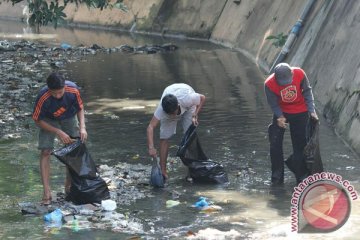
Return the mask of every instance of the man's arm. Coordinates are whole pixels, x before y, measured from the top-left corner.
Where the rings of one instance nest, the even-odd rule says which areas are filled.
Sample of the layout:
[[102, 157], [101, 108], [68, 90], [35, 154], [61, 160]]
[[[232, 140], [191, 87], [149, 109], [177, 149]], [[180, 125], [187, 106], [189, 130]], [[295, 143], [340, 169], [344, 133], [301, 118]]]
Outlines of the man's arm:
[[192, 120], [193, 123], [196, 127], [198, 124], [198, 115], [202, 108], [205, 102], [206, 98], [204, 95], [200, 94], [199, 93], [200, 97], [200, 103], [197, 105], [196, 106], [195, 112], [193, 113]]
[[85, 124], [85, 118], [84, 109], [82, 108], [77, 114], [78, 122], [79, 120], [80, 137], [82, 142], [85, 142], [87, 139], [87, 135], [88, 137]]
[[265, 93], [267, 100], [267, 101], [271, 108], [275, 116], [279, 118], [279, 117], [283, 116], [283, 113], [278, 102], [278, 96], [273, 92], [265, 85]]
[[279, 127], [286, 128], [286, 119], [284, 116], [280, 106], [278, 102], [278, 96], [273, 92], [265, 85], [265, 93], [267, 100], [267, 101], [271, 108], [274, 114], [277, 118], [277, 124]]
[[318, 117], [316, 113], [315, 108], [314, 99], [311, 86], [307, 77], [305, 73], [303, 81], [301, 83], [302, 93], [304, 97], [308, 110], [308, 111], [312, 117], [316, 120], [318, 120]]
[[147, 137], [148, 151], [150, 156], [155, 157], [157, 156], [157, 152], [155, 147], [154, 146], [154, 140], [153, 138], [154, 134], [154, 130], [158, 125], [160, 121], [160, 120], [153, 116], [147, 128]]

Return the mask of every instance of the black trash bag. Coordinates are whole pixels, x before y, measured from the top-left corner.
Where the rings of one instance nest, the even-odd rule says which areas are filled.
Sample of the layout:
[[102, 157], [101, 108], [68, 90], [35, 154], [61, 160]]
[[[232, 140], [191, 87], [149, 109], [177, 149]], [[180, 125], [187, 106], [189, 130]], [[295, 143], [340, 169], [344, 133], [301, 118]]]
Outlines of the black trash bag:
[[70, 174], [72, 179], [71, 182], [70, 193], [66, 196], [66, 200], [78, 205], [84, 204], [95, 203], [101, 203], [102, 200], [110, 199], [110, 194], [106, 182], [99, 176], [93, 179], [89, 179], [77, 176], [76, 174], [69, 169]]
[[310, 118], [306, 126], [306, 139], [307, 143], [304, 149], [304, 163], [306, 164], [302, 164], [296, 163], [293, 159], [293, 155], [290, 155], [285, 162], [287, 166], [295, 175], [298, 181], [298, 182], [310, 175], [317, 173], [323, 172], [323, 166], [320, 154], [319, 133], [319, 121], [314, 119]]
[[66, 198], [67, 201], [71, 201], [75, 204], [100, 203], [103, 200], [110, 198], [110, 194], [106, 183], [97, 173], [95, 164], [84, 143], [83, 144], [80, 139], [75, 142], [58, 150], [53, 151], [52, 154], [63, 163], [67, 166], [71, 177], [71, 187], [69, 192]]
[[319, 130], [320, 126], [319, 121], [312, 118], [310, 118], [308, 123], [307, 125], [306, 134], [307, 144], [304, 149], [305, 160], [307, 167], [309, 170], [310, 174], [319, 173], [324, 171], [323, 166], [323, 165], [320, 153], [319, 134]]
[[184, 135], [180, 144], [176, 155], [179, 156], [183, 163], [188, 167], [190, 176], [195, 182], [210, 183], [227, 183], [228, 179], [227, 175], [222, 165], [209, 159], [205, 154], [202, 149], [199, 139], [195, 130], [197, 126], [191, 125]]
[[[274, 156], [277, 157], [281, 157], [283, 156], [283, 152], [278, 149], [274, 149], [272, 148], [280, 147], [279, 143], [283, 144], [283, 137], [285, 130], [285, 128], [283, 128], [279, 127], [276, 123], [273, 123], [269, 125], [268, 130], [270, 145], [270, 151], [273, 151]], [[292, 154], [286, 159], [285, 163], [289, 170], [294, 173], [297, 182], [300, 182], [309, 175], [309, 171], [308, 170], [303, 156], [302, 161], [298, 161], [294, 159], [293, 154]], [[279, 165], [282, 163], [277, 163], [277, 161], [275, 161], [275, 169], [272, 173], [272, 177], [277, 176], [280, 181], [283, 182], [283, 166]]]
[[78, 140], [73, 143], [55, 151], [53, 153], [59, 160], [67, 166], [73, 171], [80, 177], [84, 177], [89, 179], [96, 178], [96, 174], [97, 172], [95, 164], [86, 148], [85, 144], [82, 143], [81, 140]]
[[151, 171], [150, 182], [151, 185], [155, 187], [162, 188], [164, 187], [164, 183], [165, 183], [159, 163], [157, 158], [153, 158], [153, 163]]

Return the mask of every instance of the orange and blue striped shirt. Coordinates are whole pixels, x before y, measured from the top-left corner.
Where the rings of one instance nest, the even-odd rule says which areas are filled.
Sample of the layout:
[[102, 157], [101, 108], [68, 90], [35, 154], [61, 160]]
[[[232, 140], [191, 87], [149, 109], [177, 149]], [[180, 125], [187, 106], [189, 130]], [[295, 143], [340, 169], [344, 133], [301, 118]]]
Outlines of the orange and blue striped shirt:
[[65, 91], [63, 96], [59, 99], [52, 97], [49, 88], [46, 86], [41, 89], [36, 99], [34, 108], [32, 116], [33, 120], [37, 121], [42, 119], [47, 118], [55, 120], [62, 120], [70, 118], [76, 115], [83, 107], [83, 103], [80, 94], [79, 90], [76, 84], [70, 81], [65, 81]]

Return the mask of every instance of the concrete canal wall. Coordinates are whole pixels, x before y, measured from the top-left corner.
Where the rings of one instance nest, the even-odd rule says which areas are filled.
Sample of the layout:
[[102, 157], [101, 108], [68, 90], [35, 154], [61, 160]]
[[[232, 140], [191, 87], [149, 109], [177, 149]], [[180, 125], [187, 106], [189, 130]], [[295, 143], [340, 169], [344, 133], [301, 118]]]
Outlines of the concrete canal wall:
[[[264, 72], [264, 78], [281, 50], [272, 45], [273, 41], [265, 40], [269, 35], [288, 34], [293, 26], [301, 15], [306, 4], [311, 1], [286, 0], [123, 0], [129, 11], [125, 12], [115, 9], [107, 9], [102, 11], [81, 6], [70, 5], [66, 10], [67, 18], [69, 22], [74, 24], [99, 26], [136, 32], [205, 39], [240, 51], [254, 61]], [[317, 102], [318, 111], [324, 114], [327, 120], [331, 122], [340, 136], [356, 151], [360, 154], [360, 108], [359, 104], [360, 84], [360, 59], [359, 55], [360, 43], [360, 1], [315, 0], [297, 40], [293, 43], [290, 51], [285, 60], [290, 63], [304, 68], [312, 84]], [[4, 2], [0, 7], [0, 17], [20, 17], [22, 13], [22, 6], [12, 7]], [[263, 81], [263, 79], [254, 79], [254, 81]]]

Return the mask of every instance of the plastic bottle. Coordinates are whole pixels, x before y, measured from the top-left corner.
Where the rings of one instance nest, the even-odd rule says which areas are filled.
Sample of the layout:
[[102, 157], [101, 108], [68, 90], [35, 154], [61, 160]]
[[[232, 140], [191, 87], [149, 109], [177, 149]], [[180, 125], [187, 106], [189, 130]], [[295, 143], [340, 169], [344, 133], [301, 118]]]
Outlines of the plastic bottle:
[[78, 232], [79, 231], [79, 227], [78, 220], [74, 214], [72, 222], [72, 229], [74, 232]]

